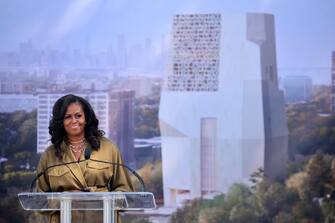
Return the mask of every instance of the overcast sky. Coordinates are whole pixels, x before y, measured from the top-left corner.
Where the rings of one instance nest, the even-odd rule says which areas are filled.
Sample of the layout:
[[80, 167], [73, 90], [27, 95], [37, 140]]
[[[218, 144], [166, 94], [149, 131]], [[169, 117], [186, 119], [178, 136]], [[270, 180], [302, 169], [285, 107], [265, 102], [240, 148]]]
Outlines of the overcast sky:
[[93, 51], [99, 51], [116, 44], [117, 35], [124, 35], [128, 45], [144, 42], [146, 38], [150, 38], [154, 43], [159, 44], [162, 35], [168, 36], [170, 29], [173, 15], [179, 13], [234, 13], [257, 12], [271, 13], [275, 15], [278, 67], [281, 75], [305, 74], [312, 76], [314, 82], [327, 82], [330, 78], [331, 51], [335, 49], [335, 0], [167, 0], [163, 1], [157, 0], [57, 0], [53, 1], [39, 0], [0, 0], [0, 51], [18, 50], [18, 43], [31, 39], [36, 46], [43, 47], [57, 48], [76, 47], [84, 48], [84, 43], [89, 39]]

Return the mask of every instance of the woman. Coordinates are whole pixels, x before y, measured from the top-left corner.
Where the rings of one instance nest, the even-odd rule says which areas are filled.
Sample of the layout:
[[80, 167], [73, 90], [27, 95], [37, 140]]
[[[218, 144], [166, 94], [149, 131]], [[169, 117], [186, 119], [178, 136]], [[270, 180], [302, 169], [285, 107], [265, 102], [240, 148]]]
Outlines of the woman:
[[[38, 180], [37, 187], [37, 191], [42, 192], [81, 191], [99, 192], [110, 191], [108, 190], [125, 192], [134, 190], [129, 177], [125, 168], [118, 166], [86, 160], [84, 156], [85, 149], [91, 149], [91, 159], [107, 161], [117, 163], [123, 163], [120, 153], [116, 145], [103, 136], [104, 133], [98, 129], [98, 121], [90, 104], [84, 99], [78, 96], [69, 94], [58, 99], [53, 108], [53, 115], [50, 121], [49, 130], [52, 145], [48, 147], [42, 155], [37, 169], [37, 173], [45, 170], [48, 166], [76, 161], [81, 161], [70, 164], [63, 165], [51, 168], [42, 176]], [[98, 222], [102, 222], [102, 212], [98, 212], [92, 213], [92, 211], [72, 212], [72, 222]], [[49, 222], [59, 222], [59, 212], [54, 212], [50, 214]]]

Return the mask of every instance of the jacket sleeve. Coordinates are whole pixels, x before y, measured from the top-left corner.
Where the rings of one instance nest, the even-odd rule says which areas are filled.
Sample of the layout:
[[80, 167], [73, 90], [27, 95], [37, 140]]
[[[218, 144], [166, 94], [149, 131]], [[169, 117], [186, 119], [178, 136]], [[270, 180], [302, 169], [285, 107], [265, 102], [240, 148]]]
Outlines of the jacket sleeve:
[[[116, 191], [129, 192], [134, 191], [133, 185], [129, 176], [129, 172], [127, 168], [122, 166], [115, 166], [115, 168], [113, 168], [113, 178], [110, 187], [112, 191]], [[115, 162], [122, 164], [124, 164], [120, 153], [118, 149], [116, 151], [115, 158], [116, 158]]]
[[[45, 175], [47, 174], [42, 174], [37, 180], [36, 188], [37, 192], [46, 192], [50, 191], [50, 188], [47, 176]], [[47, 157], [47, 153], [45, 151], [41, 156], [39, 163], [37, 167], [36, 174], [36, 176], [47, 168], [48, 161]]]

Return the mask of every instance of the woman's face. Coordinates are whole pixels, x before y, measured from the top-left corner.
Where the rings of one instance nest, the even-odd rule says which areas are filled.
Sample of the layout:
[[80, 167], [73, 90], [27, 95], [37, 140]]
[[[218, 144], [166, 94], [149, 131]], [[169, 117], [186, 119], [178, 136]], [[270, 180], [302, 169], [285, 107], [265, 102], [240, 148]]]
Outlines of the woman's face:
[[74, 138], [83, 138], [85, 133], [84, 132], [86, 122], [85, 121], [85, 115], [81, 104], [76, 102], [75, 103], [71, 103], [68, 107], [63, 120], [63, 125], [69, 139]]

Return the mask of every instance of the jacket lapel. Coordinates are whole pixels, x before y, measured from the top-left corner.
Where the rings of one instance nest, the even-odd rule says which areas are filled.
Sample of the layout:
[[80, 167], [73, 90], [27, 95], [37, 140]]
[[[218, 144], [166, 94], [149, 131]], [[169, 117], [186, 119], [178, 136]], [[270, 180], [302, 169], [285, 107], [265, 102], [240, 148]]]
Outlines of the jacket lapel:
[[[87, 184], [80, 166], [79, 163], [72, 163], [74, 164], [69, 164], [65, 166], [69, 169], [73, 176], [73, 180], [78, 184], [79, 184], [80, 188], [86, 188], [87, 186]], [[63, 161], [64, 163], [71, 162], [75, 161], [74, 156], [72, 155], [70, 150], [64, 142], [62, 143], [63, 157]]]

